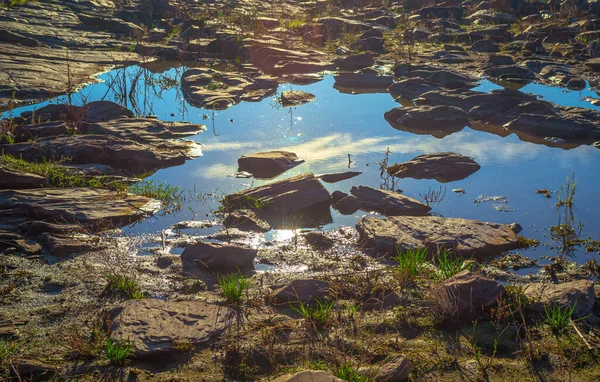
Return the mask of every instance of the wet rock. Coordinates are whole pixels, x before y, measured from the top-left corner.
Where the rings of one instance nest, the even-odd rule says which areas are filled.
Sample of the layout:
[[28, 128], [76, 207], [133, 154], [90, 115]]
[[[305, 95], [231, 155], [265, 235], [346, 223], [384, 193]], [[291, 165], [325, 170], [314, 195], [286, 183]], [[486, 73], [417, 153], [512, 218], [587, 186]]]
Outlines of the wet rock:
[[90, 123], [108, 121], [121, 117], [134, 118], [134, 113], [121, 105], [108, 101], [93, 101], [81, 107], [76, 112], [81, 115], [81, 120]]
[[212, 69], [204, 68], [188, 69], [182, 76], [181, 81], [181, 85], [185, 96], [192, 105], [203, 108], [219, 110], [223, 110], [242, 101], [246, 101], [257, 102], [267, 97], [274, 95], [278, 87], [277, 81], [269, 76], [260, 76], [253, 78], [247, 77], [241, 74], [221, 72]]
[[351, 189], [351, 194], [356, 197], [361, 209], [367, 211], [376, 211], [384, 214], [388, 216], [403, 215], [419, 216], [428, 214], [431, 209], [430, 207], [421, 203], [416, 200], [391, 191], [377, 189], [366, 186], [358, 186]]
[[266, 232], [272, 229], [271, 228], [270, 225], [266, 222], [258, 217], [254, 211], [250, 210], [237, 210], [227, 215], [223, 222], [226, 227], [236, 228], [243, 231]]
[[329, 286], [329, 283], [325, 281], [310, 279], [306, 279], [304, 280], [295, 280], [283, 285], [276, 285], [269, 287], [273, 289], [271, 301], [277, 305], [287, 305], [295, 303], [300, 303], [311, 304], [317, 299], [322, 301], [327, 295]]
[[335, 80], [334, 88], [335, 88], [343, 92], [352, 93], [356, 92], [357, 93], [386, 92], [393, 82], [392, 76], [381, 76], [370, 74], [348, 73], [341, 73], [335, 76]]
[[399, 130], [407, 131], [418, 134], [425, 134], [434, 136], [440, 138], [462, 130], [465, 126], [469, 125], [469, 121], [465, 112], [461, 109], [454, 106], [441, 105], [438, 106], [403, 107], [395, 108], [385, 113], [384, 117], [391, 126]]
[[296, 90], [298, 91], [286, 91], [282, 92], [281, 99], [281, 103], [283, 107], [298, 106], [304, 104], [309, 103], [317, 99], [313, 94], [306, 92]]
[[411, 370], [410, 365], [408, 361], [404, 356], [398, 356], [393, 359], [382, 366], [379, 371], [375, 378], [375, 381], [382, 381], [389, 382], [404, 381], [408, 379]]
[[250, 60], [252, 64], [261, 69], [266, 73], [276, 75], [288, 75], [311, 74], [314, 79], [314, 74], [328, 70], [335, 70], [335, 65], [328, 61], [328, 57], [321, 52], [315, 51], [300, 51], [292, 50], [277, 46], [265, 46], [262, 42], [248, 47], [249, 51]]
[[489, 40], [480, 40], [471, 46], [471, 51], [475, 52], [479, 52], [492, 53], [499, 52], [500, 50], [499, 45]]
[[168, 228], [172, 230], [193, 229], [201, 229], [210, 228], [219, 224], [215, 221], [208, 221], [205, 220], [201, 221], [183, 221], [173, 224]]
[[333, 204], [337, 203], [340, 200], [348, 196], [348, 194], [337, 190], [331, 194], [331, 200]]
[[410, 100], [420, 97], [423, 94], [430, 91], [439, 89], [439, 87], [431, 82], [425, 80], [421, 78], [417, 77], [418, 78], [411, 78], [400, 81], [392, 84], [388, 89], [390, 93], [395, 99], [401, 97]]
[[380, 253], [396, 254], [396, 246], [404, 250], [415, 248], [428, 247], [433, 254], [440, 247], [452, 248], [457, 255], [464, 257], [470, 257], [474, 256], [483, 258], [499, 254], [505, 251], [519, 248], [518, 238], [508, 225], [456, 218], [448, 218], [428, 216], [422, 217], [413, 217], [395, 216], [384, 218], [364, 218], [359, 221], [356, 226], [360, 236], [359, 241], [365, 248], [374, 248]]
[[568, 80], [567, 84], [567, 88], [571, 90], [583, 90], [585, 89], [587, 85], [586, 81], [580, 78], [572, 78]]
[[305, 161], [299, 159], [295, 153], [284, 151], [273, 151], [269, 152], [264, 152], [245, 155], [238, 159], [239, 171], [246, 171], [253, 174], [256, 178], [272, 178], [304, 162]]
[[23, 359], [17, 359], [10, 362], [10, 370], [11, 374], [19, 379], [24, 378], [30, 379], [31, 378], [38, 380], [50, 378], [55, 375], [58, 370], [56, 366], [43, 363], [38, 361]]
[[498, 298], [504, 293], [504, 288], [502, 284], [498, 282], [473, 273], [467, 270], [459, 273], [442, 283], [440, 287], [440, 294], [446, 294], [448, 303], [453, 305], [448, 309], [452, 309], [452, 319], [461, 322], [469, 322], [480, 317], [484, 309], [492, 306], [497, 303]]
[[567, 307], [574, 307], [572, 318], [581, 318], [587, 316], [591, 311], [595, 301], [594, 290], [594, 282], [587, 280], [579, 280], [560, 284], [531, 283], [524, 286], [523, 293], [531, 303], [526, 308], [527, 311], [543, 317], [546, 309], [550, 310], [555, 305], [563, 309]]
[[140, 174], [159, 169], [182, 164], [188, 159], [198, 155], [198, 146], [192, 142], [182, 142], [176, 141], [162, 142], [155, 144], [144, 144], [108, 135], [93, 135], [65, 135], [40, 139], [30, 142], [0, 145], [0, 150], [9, 155], [33, 162], [46, 160], [57, 161], [69, 158], [69, 164], [101, 164], [110, 166], [115, 169], [120, 170], [128, 174]]
[[353, 214], [359, 210], [360, 208], [359, 202], [357, 198], [351, 195], [341, 199], [332, 206], [343, 215], [349, 215]]
[[109, 120], [111, 121], [92, 124], [85, 129], [86, 134], [111, 135], [123, 139], [131, 140], [143, 143], [152, 143], [163, 144], [164, 140], [173, 139], [177, 139], [202, 133], [207, 128], [203, 125], [175, 122], [165, 122], [150, 118], [121, 118]]
[[331, 222], [330, 207], [330, 194], [312, 173], [307, 173], [279, 181], [248, 189], [232, 195], [228, 195], [224, 200], [224, 204], [229, 211], [244, 208], [248, 208], [249, 200], [259, 200], [263, 206], [257, 213], [259, 217], [267, 221], [273, 228], [286, 227], [315, 227], [324, 223]]
[[511, 223], [510, 226], [511, 230], [517, 234], [519, 234], [523, 229], [523, 228], [520, 224], [516, 223]]
[[488, 76], [500, 80], [534, 80], [535, 76], [534, 72], [526, 68], [516, 65], [505, 65], [503, 66], [497, 66], [487, 69], [484, 73]]
[[466, 178], [479, 170], [480, 166], [471, 158], [455, 153], [448, 152], [444, 153], [436, 153], [420, 155], [407, 162], [388, 167], [387, 171], [391, 175], [402, 178], [408, 177], [416, 179], [435, 179], [443, 183], [450, 182]]
[[304, 371], [293, 374], [287, 374], [270, 381], [273, 382], [343, 382], [343, 380], [335, 377], [332, 375], [324, 371]]
[[161, 256], [156, 260], [156, 264], [158, 268], [163, 269], [165, 269], [169, 267], [173, 264], [174, 260], [172, 256]]
[[133, 356], [137, 359], [151, 359], [156, 362], [165, 363], [169, 361], [171, 356], [181, 355], [181, 351], [177, 349], [178, 345], [184, 343], [190, 343], [195, 346], [206, 345], [219, 337], [231, 324], [235, 314], [233, 309], [223, 306], [209, 304], [198, 301], [190, 301], [168, 302], [156, 299], [141, 299], [126, 301], [109, 311], [110, 325], [110, 336], [113, 341], [131, 341], [133, 345]]
[[539, 141], [544, 142], [546, 137], [553, 137], [561, 139], [565, 141], [576, 142], [591, 143], [600, 138], [600, 116], [598, 113], [588, 110], [573, 108], [566, 110], [563, 109], [557, 112], [542, 114], [531, 114], [525, 113], [521, 114], [515, 119], [504, 125], [507, 130], [514, 132], [522, 139], [526, 141]]
[[373, 66], [375, 63], [372, 54], [368, 53], [364, 53], [362, 54], [354, 55], [342, 58], [336, 59], [332, 62], [336, 65], [341, 69], [348, 70], [353, 70], [365, 68]]
[[363, 173], [361, 172], [347, 171], [349, 172], [337, 173], [319, 175], [318, 178], [322, 181], [328, 183], [334, 183], [353, 178]]
[[244, 272], [254, 269], [254, 260], [257, 254], [257, 250], [251, 248], [243, 245], [233, 244], [223, 244], [200, 241], [195, 243], [187, 245], [181, 255], [181, 259], [184, 269], [189, 272], [194, 272], [198, 269], [206, 269], [217, 273]]
[[315, 249], [320, 250], [327, 250], [332, 248], [334, 244], [334, 240], [328, 237], [324, 233], [318, 232], [310, 232], [303, 235], [303, 237], [309, 245]]

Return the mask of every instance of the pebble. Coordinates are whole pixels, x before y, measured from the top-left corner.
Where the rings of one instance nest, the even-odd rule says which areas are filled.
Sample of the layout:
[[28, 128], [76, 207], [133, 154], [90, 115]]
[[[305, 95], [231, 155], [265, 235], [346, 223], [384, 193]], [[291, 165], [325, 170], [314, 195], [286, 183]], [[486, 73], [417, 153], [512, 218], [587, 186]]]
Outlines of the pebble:
[[457, 189], [453, 189], [452, 192], [461, 194], [465, 194], [466, 193], [465, 189], [459, 188], [455, 188]]

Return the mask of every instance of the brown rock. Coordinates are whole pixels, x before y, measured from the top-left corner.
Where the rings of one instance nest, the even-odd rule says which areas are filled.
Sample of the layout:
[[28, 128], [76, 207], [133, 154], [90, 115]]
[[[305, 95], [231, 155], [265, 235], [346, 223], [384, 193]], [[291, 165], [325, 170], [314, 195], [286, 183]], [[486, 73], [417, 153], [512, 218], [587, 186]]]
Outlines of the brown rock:
[[495, 304], [504, 291], [504, 286], [498, 282], [481, 276], [466, 270], [459, 273], [442, 283], [440, 287], [441, 291], [448, 298], [437, 301], [444, 305], [450, 315], [448, 318], [452, 318], [461, 322], [466, 322], [478, 318], [484, 309]]
[[348, 171], [349, 172], [337, 173], [319, 175], [318, 178], [324, 182], [329, 183], [334, 183], [345, 180], [350, 179], [359, 175], [363, 173], [362, 172], [358, 172]]
[[256, 178], [272, 178], [304, 162], [305, 161], [299, 159], [295, 153], [284, 151], [270, 151], [245, 155], [238, 159], [239, 171], [246, 171], [253, 174]]
[[594, 291], [594, 282], [587, 280], [579, 280], [560, 284], [534, 283], [524, 285], [523, 292], [531, 303], [527, 308], [528, 311], [543, 316], [545, 315], [545, 309], [550, 310], [555, 304], [562, 309], [569, 307], [575, 307], [573, 314], [573, 318], [579, 318], [587, 316], [591, 311], [593, 307], [595, 298]]
[[431, 179], [435, 179], [443, 183], [450, 182], [463, 179], [471, 175], [481, 168], [472, 158], [450, 152], [435, 153], [420, 155], [407, 162], [390, 166], [387, 170], [389, 174], [400, 178]]
[[382, 366], [375, 378], [376, 381], [394, 382], [407, 380], [411, 371], [409, 363], [407, 359], [402, 356], [399, 356]]
[[17, 334], [17, 329], [12, 321], [4, 317], [0, 316], [0, 338], [8, 337]]
[[257, 254], [257, 250], [251, 248], [246, 246], [234, 244], [223, 244], [200, 241], [196, 243], [187, 245], [181, 255], [181, 260], [185, 270], [192, 272], [198, 269], [207, 269], [216, 272], [235, 272], [240, 271], [244, 272], [254, 268], [253, 262]]
[[282, 92], [281, 99], [281, 103], [283, 107], [297, 106], [311, 102], [317, 99], [313, 94], [302, 91], [286, 91]]
[[438, 106], [403, 107], [392, 109], [384, 114], [385, 118], [391, 126], [397, 129], [417, 134], [427, 134], [439, 138], [446, 136], [464, 129], [469, 123], [466, 113], [458, 107], [443, 105]]
[[429, 206], [421, 203], [416, 200], [391, 191], [377, 189], [366, 186], [358, 186], [351, 189], [351, 194], [356, 197], [361, 209], [367, 211], [376, 211], [388, 216], [401, 215], [408, 215], [415, 216], [428, 214], [431, 209]]
[[481, 258], [499, 254], [505, 251], [518, 248], [519, 244], [518, 237], [511, 229], [509, 225], [482, 222], [473, 220], [427, 216], [423, 217], [413, 217], [396, 216], [385, 218], [364, 218], [357, 223], [356, 227], [359, 233], [359, 241], [364, 247], [373, 248], [381, 253], [396, 254], [396, 246], [404, 250], [413, 248], [428, 247], [432, 254], [440, 247], [452, 248], [457, 255], [464, 257], [476, 257]]
[[343, 382], [343, 380], [339, 379], [324, 371], [304, 371], [294, 374], [290, 374], [284, 375], [273, 380], [270, 382]]
[[12, 375], [19, 378], [20, 381], [22, 377], [23, 378], [35, 378], [35, 380], [39, 380], [44, 378], [48, 378], [55, 374], [58, 369], [56, 366], [43, 363], [38, 361], [22, 359], [18, 359], [11, 362], [10, 369]]
[[266, 222], [258, 217], [254, 211], [250, 210], [238, 210], [231, 213], [224, 219], [223, 223], [226, 227], [235, 228], [244, 231], [266, 232], [272, 229], [271, 228], [270, 225]]
[[134, 356], [138, 359], [151, 358], [157, 361], [164, 361], [166, 356], [178, 353], [177, 345], [181, 343], [190, 343], [196, 346], [206, 344], [220, 336], [229, 326], [235, 314], [234, 310], [230, 308], [197, 301], [168, 302], [156, 299], [127, 300], [109, 312], [110, 322], [110, 336], [113, 341], [132, 341]]
[[272, 302], [276, 304], [284, 304], [297, 303], [301, 302], [306, 304], [311, 303], [316, 299], [323, 299], [327, 294], [327, 292], [330, 284], [324, 281], [308, 279], [309, 280], [295, 280], [283, 285], [276, 285], [271, 287], [273, 290]]

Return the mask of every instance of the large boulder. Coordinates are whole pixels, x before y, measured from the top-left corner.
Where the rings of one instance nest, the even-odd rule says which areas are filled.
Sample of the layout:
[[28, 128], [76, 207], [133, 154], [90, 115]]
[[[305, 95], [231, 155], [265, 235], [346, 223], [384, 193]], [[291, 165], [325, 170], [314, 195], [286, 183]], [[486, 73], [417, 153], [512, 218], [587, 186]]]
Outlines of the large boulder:
[[288, 374], [278, 377], [270, 382], [345, 382], [341, 379], [337, 378], [330, 374], [324, 371], [304, 371], [293, 374]]
[[504, 286], [499, 282], [484, 277], [466, 270], [464, 270], [445, 281], [441, 284], [437, 301], [442, 305], [448, 315], [446, 318], [462, 322], [469, 322], [480, 317], [484, 309], [492, 306], [497, 303], [498, 298], [504, 293]]
[[545, 316], [545, 310], [551, 310], [555, 304], [562, 309], [574, 307], [572, 318], [579, 318], [587, 316], [592, 310], [595, 301], [594, 288], [594, 282], [587, 280], [579, 280], [560, 284], [538, 283], [531, 283], [524, 286], [523, 292], [530, 302], [526, 309], [530, 312], [541, 316]]
[[196, 346], [207, 345], [220, 336], [231, 324], [235, 316], [235, 311], [229, 307], [209, 304], [198, 301], [189, 301], [169, 302], [157, 299], [140, 299], [127, 301], [112, 309], [108, 315], [110, 319], [110, 338], [114, 341], [130, 341], [133, 346], [133, 356], [137, 359], [151, 359], [156, 362], [165, 362], [181, 353], [180, 346], [186, 344]]
[[363, 247], [373, 249], [382, 254], [395, 254], [397, 248], [404, 250], [425, 247], [429, 249], [430, 253], [434, 253], [441, 247], [450, 248], [458, 255], [464, 257], [475, 257], [482, 258], [500, 254], [505, 251], [519, 248], [519, 242], [518, 238], [509, 225], [483, 222], [458, 218], [447, 218], [430, 216], [418, 217], [394, 216], [385, 218], [379, 218], [369, 217], [361, 219], [356, 226], [359, 233], [359, 241]]
[[305, 161], [299, 159], [295, 153], [284, 151], [271, 151], [269, 152], [263, 152], [245, 155], [238, 159], [238, 171], [246, 171], [258, 178], [272, 178], [304, 162]]
[[238, 209], [251, 208], [258, 208], [257, 215], [267, 221], [273, 228], [278, 229], [301, 227], [316, 227], [321, 224], [325, 224], [332, 221], [330, 213], [330, 203], [331, 195], [312, 173], [307, 173], [279, 181], [241, 191], [235, 194], [229, 195], [224, 199], [223, 204], [226, 209], [231, 212]]
[[295, 303], [303, 303], [308, 304], [313, 302], [317, 299], [322, 300], [327, 294], [329, 286], [329, 283], [323, 281], [311, 279], [304, 280], [294, 280], [283, 285], [277, 285], [271, 286], [272, 292], [272, 302], [277, 305], [287, 305]]
[[350, 192], [356, 198], [361, 209], [367, 211], [377, 211], [387, 216], [402, 215], [409, 215], [414, 216], [425, 215], [432, 211], [430, 207], [402, 194], [386, 190], [377, 189], [366, 186], [354, 186]]
[[454, 106], [440, 105], [437, 106], [403, 107], [395, 108], [385, 113], [384, 117], [391, 126], [399, 130], [403, 130], [418, 134], [427, 134], [439, 138], [460, 131], [470, 123], [465, 112], [461, 109]]
[[181, 255], [181, 259], [184, 269], [188, 271], [193, 272], [199, 269], [206, 269], [214, 272], [223, 273], [238, 272], [236, 271], [245, 272], [254, 269], [254, 260], [257, 254], [257, 250], [243, 245], [233, 244], [223, 244], [200, 241], [195, 243], [187, 245]]
[[443, 183], [450, 182], [463, 179], [478, 171], [481, 167], [472, 158], [450, 152], [435, 153], [420, 155], [407, 162], [390, 166], [387, 170], [389, 174], [400, 178], [429, 179], [435, 179]]

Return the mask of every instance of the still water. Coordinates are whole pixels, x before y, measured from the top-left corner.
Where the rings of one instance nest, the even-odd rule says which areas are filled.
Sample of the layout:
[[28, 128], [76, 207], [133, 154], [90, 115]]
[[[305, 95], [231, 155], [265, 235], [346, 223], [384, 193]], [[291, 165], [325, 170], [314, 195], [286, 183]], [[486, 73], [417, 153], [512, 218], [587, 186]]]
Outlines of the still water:
[[[203, 155], [181, 166], [160, 170], [148, 178], [200, 193], [229, 193], [268, 182], [263, 180], [239, 179], [228, 175], [237, 172], [237, 159], [246, 153], [283, 149], [295, 153], [306, 162], [274, 179], [281, 179], [308, 172], [317, 174], [352, 170], [363, 172], [360, 176], [334, 184], [324, 184], [330, 191], [339, 190], [347, 193], [355, 185], [381, 186], [379, 163], [390, 148], [389, 164], [404, 162], [424, 153], [450, 151], [473, 157], [481, 166], [481, 170], [466, 179], [444, 184], [431, 180], [400, 179], [398, 184], [405, 195], [418, 199], [430, 189], [446, 188], [445, 199], [433, 208], [435, 212], [446, 217], [457, 217], [504, 223], [519, 222], [524, 228], [522, 235], [542, 240], [542, 245], [536, 249], [524, 251], [524, 255], [539, 258], [556, 254], [549, 236], [549, 228], [558, 223], [559, 215], [556, 206], [556, 194], [550, 200], [536, 193], [536, 188], [557, 191], [564, 186], [566, 177], [574, 174], [578, 184], [573, 211], [575, 220], [584, 224], [581, 236], [600, 238], [600, 182], [599, 177], [600, 151], [592, 146], [582, 146], [568, 150], [521, 141], [514, 133], [504, 137], [468, 128], [440, 139], [434, 137], [395, 130], [382, 118], [385, 112], [400, 105], [388, 94], [344, 94], [333, 88], [334, 77], [326, 74], [322, 81], [306, 86], [282, 84], [277, 91], [302, 90], [315, 94], [317, 101], [293, 108], [282, 108], [274, 97], [255, 103], [243, 102], [224, 111], [205, 110], [189, 105], [182, 96], [178, 83], [184, 67], [150, 71], [137, 66], [112, 70], [98, 77], [102, 82], [88, 86], [73, 96], [76, 102], [105, 99], [122, 103], [140, 115], [155, 115], [163, 121], [186, 121], [207, 125], [207, 130], [201, 134], [187, 138], [202, 145]], [[124, 231], [135, 234], [158, 233], [174, 223], [184, 220], [205, 219], [218, 205], [216, 200], [191, 200], [177, 213], [149, 218]], [[591, 90], [573, 91], [530, 83], [520, 90], [560, 105], [600, 109], [588, 101], [599, 96]], [[332, 210], [333, 222], [322, 228], [329, 230], [354, 224], [365, 212], [344, 216]], [[484, 79], [475, 90], [484, 92], [501, 87]], [[64, 102], [64, 97], [13, 110], [14, 115], [50, 102]], [[504, 201], [476, 202], [480, 196], [504, 196]], [[584, 262], [595, 256], [579, 251], [576, 256], [577, 261]], [[269, 237], [287, 238], [290, 232], [274, 232]], [[465, 194], [453, 193], [452, 189], [464, 188]], [[136, 78], [135, 91], [131, 92], [132, 84]]]

